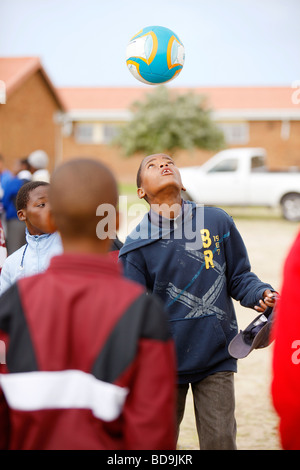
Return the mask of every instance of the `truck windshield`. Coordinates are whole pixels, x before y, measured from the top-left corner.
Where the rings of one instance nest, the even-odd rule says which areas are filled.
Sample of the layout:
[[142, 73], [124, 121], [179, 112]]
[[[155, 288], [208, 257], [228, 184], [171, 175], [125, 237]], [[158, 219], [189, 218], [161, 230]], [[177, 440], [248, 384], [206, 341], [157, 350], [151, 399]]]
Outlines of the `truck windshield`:
[[251, 172], [261, 172], [266, 171], [265, 160], [263, 156], [255, 156], [251, 158]]
[[208, 171], [208, 173], [221, 172], [233, 172], [237, 170], [238, 166], [238, 160], [233, 158], [231, 159], [227, 159], [222, 161], [218, 163]]

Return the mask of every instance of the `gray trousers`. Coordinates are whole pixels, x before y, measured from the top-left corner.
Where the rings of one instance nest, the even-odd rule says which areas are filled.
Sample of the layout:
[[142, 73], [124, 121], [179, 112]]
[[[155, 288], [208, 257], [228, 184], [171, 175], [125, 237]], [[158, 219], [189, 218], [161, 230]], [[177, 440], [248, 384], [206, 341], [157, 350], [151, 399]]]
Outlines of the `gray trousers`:
[[236, 423], [234, 414], [235, 410], [234, 375], [232, 372], [218, 372], [196, 383], [179, 385], [178, 390], [177, 415], [177, 430], [179, 435], [180, 424], [183, 418], [187, 393], [190, 385], [192, 390], [196, 424], [200, 449], [203, 450], [236, 450]]

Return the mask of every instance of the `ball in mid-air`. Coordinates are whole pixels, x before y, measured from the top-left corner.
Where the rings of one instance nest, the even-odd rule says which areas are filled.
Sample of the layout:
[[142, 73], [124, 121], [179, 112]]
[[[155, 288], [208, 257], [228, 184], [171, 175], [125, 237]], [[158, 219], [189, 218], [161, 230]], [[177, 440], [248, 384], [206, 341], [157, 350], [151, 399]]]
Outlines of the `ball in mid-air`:
[[183, 67], [185, 58], [185, 48], [177, 35], [170, 29], [160, 26], [149, 26], [138, 32], [130, 41], [126, 50], [126, 62], [129, 70], [135, 78], [144, 83], [152, 85], [156, 85], [167, 82], [174, 79], [181, 71]]

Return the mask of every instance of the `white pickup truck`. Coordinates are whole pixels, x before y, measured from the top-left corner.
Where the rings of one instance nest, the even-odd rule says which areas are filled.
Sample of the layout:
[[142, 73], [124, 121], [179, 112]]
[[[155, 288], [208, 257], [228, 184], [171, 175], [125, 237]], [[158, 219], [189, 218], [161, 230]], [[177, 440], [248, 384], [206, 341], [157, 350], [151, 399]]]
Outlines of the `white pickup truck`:
[[268, 171], [266, 165], [266, 151], [261, 148], [237, 148], [233, 149], [227, 149], [218, 153], [200, 166], [179, 168], [183, 184], [187, 191], [183, 193], [183, 197], [205, 205], [228, 206], [250, 206], [281, 207], [283, 218], [292, 221], [300, 221], [300, 172], [292, 168], [288, 171]]

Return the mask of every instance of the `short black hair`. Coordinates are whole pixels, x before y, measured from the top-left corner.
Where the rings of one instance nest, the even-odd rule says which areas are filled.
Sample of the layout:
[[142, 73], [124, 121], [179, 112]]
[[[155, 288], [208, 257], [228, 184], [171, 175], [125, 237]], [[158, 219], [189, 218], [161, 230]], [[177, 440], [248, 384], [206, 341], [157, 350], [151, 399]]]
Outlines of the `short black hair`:
[[24, 209], [26, 209], [29, 198], [30, 192], [40, 186], [49, 186], [49, 182], [39, 181], [30, 181], [26, 183], [25, 183], [19, 190], [16, 197], [16, 210], [18, 211]]
[[141, 162], [137, 172], [136, 182], [137, 186], [138, 189], [141, 186], [142, 182], [142, 168], [144, 160], [148, 157], [144, 157]]
[[138, 169], [136, 180], [137, 187], [138, 189], [141, 185], [141, 173], [142, 161]]

